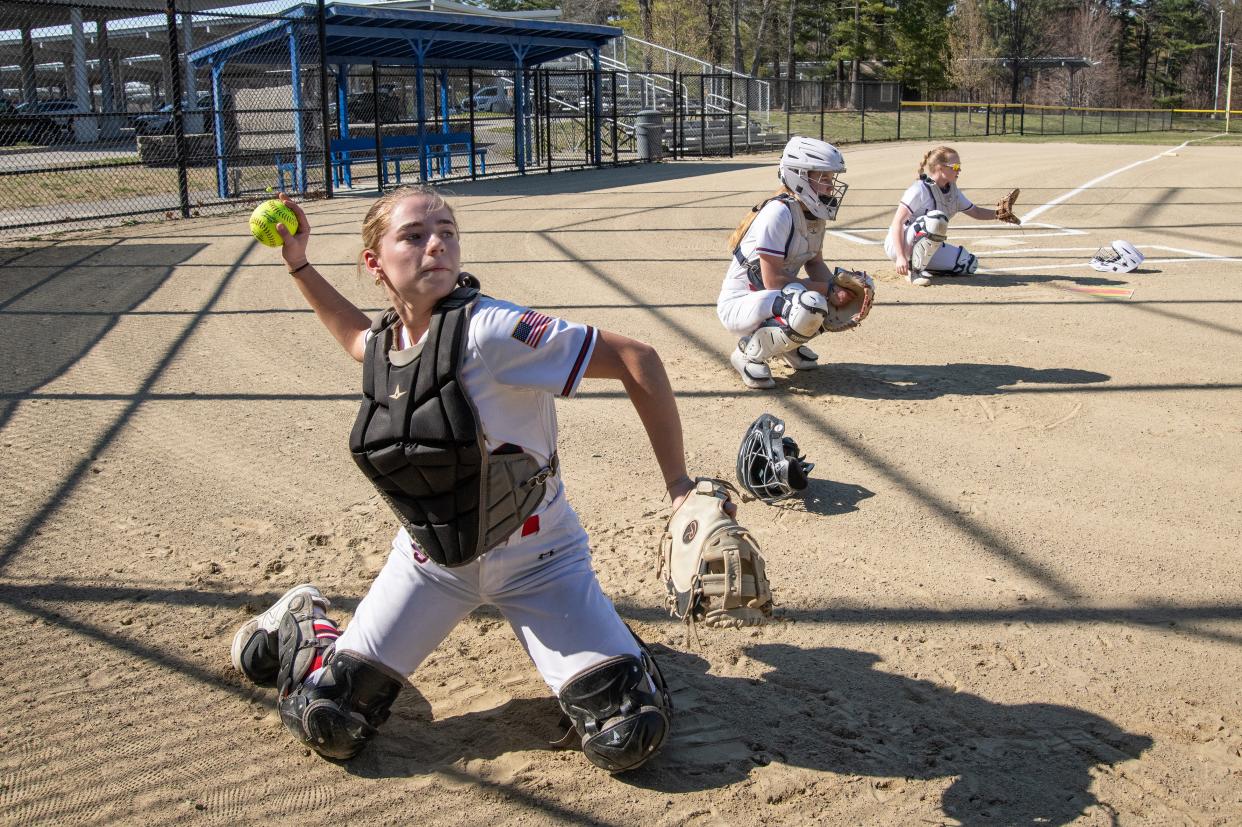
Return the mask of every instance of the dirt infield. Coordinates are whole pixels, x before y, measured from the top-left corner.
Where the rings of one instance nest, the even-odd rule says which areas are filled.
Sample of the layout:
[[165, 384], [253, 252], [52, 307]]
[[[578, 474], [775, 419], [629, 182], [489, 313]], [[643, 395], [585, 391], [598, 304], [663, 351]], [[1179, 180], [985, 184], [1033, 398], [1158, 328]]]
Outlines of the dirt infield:
[[[242, 214], [0, 246], [0, 365], [0, 615], [8, 629], [0, 706], [0, 822], [7, 824], [738, 824], [1224, 824], [1242, 821], [1242, 262], [1242, 147], [961, 144], [963, 190], [982, 204], [1019, 185], [1023, 229], [955, 218], [951, 234], [981, 255], [982, 274], [920, 289], [897, 279], [877, 243], [926, 145], [847, 147], [849, 194], [826, 250], [828, 260], [878, 274], [878, 304], [859, 331], [815, 340], [825, 368], [799, 375], [778, 367], [776, 392], [745, 391], [726, 361], [733, 343], [713, 313], [731, 228], [775, 184], [774, 157], [486, 181], [457, 190], [465, 260], [490, 293], [654, 343], [678, 392], [692, 472], [732, 477], [738, 439], [759, 412], [779, 414], [816, 466], [805, 501], [740, 509], [768, 557], [781, 622], [759, 630], [701, 631], [696, 649], [665, 611], [654, 551], [668, 509], [638, 419], [618, 386], [592, 381], [559, 408], [566, 487], [593, 539], [598, 576], [622, 614], [654, 648], [674, 693], [674, 735], [657, 761], [633, 775], [609, 779], [575, 752], [551, 751], [558, 710], [501, 616], [480, 609], [455, 631], [412, 678], [381, 735], [355, 761], [334, 765], [298, 748], [278, 723], [271, 691], [252, 688], [228, 664], [232, 630], [294, 583], [315, 581], [347, 618], [384, 560], [395, 523], [351, 462], [345, 445], [358, 394], [358, 369], [315, 322], [272, 252], [250, 240]], [[359, 304], [377, 310], [380, 296], [353, 272], [363, 198], [311, 204], [313, 261]], [[1109, 277], [1085, 267], [1093, 249], [1120, 237], [1149, 256], [1138, 273]]]

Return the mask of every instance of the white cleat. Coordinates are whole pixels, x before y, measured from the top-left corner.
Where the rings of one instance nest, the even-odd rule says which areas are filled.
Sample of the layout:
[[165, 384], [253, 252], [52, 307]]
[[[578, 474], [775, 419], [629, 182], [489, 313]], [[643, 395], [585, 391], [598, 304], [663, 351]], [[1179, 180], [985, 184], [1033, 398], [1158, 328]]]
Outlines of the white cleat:
[[770, 369], [766, 362], [758, 362], [750, 360], [739, 350], [735, 349], [730, 356], [731, 365], [737, 370], [746, 386], [753, 389], [768, 389], [776, 387], [772, 377]]
[[917, 274], [912, 271], [907, 277], [910, 284], [917, 286], [929, 286], [932, 282], [932, 276], [926, 271], [921, 271]]
[[301, 595], [308, 594], [313, 602], [326, 610], [330, 605], [315, 586], [308, 584], [301, 584], [289, 590], [267, 610], [244, 623], [236, 632], [231, 645], [231, 658], [233, 667], [255, 682], [262, 684], [274, 679], [277, 663], [276, 635], [282, 620], [292, 602]]
[[813, 370], [819, 367], [818, 356], [806, 346], [799, 346], [798, 348], [781, 354], [782, 358], [795, 370]]

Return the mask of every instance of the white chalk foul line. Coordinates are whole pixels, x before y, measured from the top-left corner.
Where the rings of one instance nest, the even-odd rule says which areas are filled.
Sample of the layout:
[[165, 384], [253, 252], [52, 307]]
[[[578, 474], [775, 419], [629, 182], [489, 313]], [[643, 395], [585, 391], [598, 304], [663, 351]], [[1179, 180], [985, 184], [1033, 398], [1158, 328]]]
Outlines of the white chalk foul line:
[[[1211, 253], [1203, 251], [1173, 247], [1165, 245], [1142, 245], [1145, 250], [1159, 250], [1192, 257], [1188, 259], [1182, 258], [1145, 259], [1143, 263], [1167, 263], [1240, 262], [1242, 258]], [[1081, 263], [1032, 265], [998, 268], [987, 268], [987, 272], [998, 273], [1017, 272], [1044, 269], [1055, 270], [1090, 266], [1089, 262]], [[1027, 248], [1004, 251], [989, 251], [989, 255], [1018, 255], [1051, 252], [1094, 252], [1097, 248]]]
[[[1087, 235], [1086, 231], [1069, 228], [1058, 225], [1038, 222], [1033, 222], [1025, 226], [1044, 229], [1048, 231], [1015, 232], [1012, 227], [979, 227], [976, 232], [962, 233], [954, 233], [950, 238], [951, 243], [957, 239], [981, 239], [998, 235], [1028, 238], [1044, 238], [1058, 236], [1067, 236]], [[840, 230], [827, 231], [827, 235], [834, 236], [857, 244], [872, 245], [882, 244], [882, 241], [865, 238], [860, 234], [887, 234], [889, 228], [852, 228], [848, 231]]]
[[1172, 154], [1188, 145], [1191, 141], [1186, 141], [1178, 146], [1153, 156], [1127, 165], [1109, 172], [1090, 181], [1075, 189], [1061, 195], [1025, 214], [1022, 218], [1024, 222], [1028, 221], [1033, 218], [1090, 188], [1112, 177], [1141, 165]]

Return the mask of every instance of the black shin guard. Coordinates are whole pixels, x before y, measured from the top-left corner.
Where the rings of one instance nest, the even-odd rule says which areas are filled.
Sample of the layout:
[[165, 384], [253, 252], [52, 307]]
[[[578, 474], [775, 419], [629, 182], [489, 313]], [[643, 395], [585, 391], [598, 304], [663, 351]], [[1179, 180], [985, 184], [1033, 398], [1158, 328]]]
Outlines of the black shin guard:
[[325, 757], [341, 760], [351, 758], [358, 753], [388, 717], [390, 708], [402, 688], [402, 683], [378, 667], [347, 652], [332, 652], [319, 681], [313, 686], [298, 685], [291, 694], [283, 694], [278, 705], [283, 724], [303, 743]]
[[662, 746], [669, 731], [672, 706], [662, 675], [644, 645], [641, 659], [630, 655], [614, 657], [580, 672], [562, 686], [559, 698], [561, 708], [573, 721], [585, 755], [593, 764], [613, 773], [636, 769], [650, 759]]

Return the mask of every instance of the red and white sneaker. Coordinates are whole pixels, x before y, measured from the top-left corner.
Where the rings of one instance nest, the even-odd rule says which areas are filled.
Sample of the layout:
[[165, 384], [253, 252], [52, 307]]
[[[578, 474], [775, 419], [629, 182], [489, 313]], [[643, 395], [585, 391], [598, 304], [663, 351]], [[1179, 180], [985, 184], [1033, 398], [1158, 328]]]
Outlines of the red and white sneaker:
[[274, 685], [279, 665], [278, 637], [277, 633], [282, 620], [289, 610], [291, 604], [305, 594], [313, 605], [326, 612], [331, 603], [312, 584], [301, 584], [289, 590], [267, 610], [244, 623], [236, 632], [232, 642], [231, 651], [232, 666], [258, 685]]

